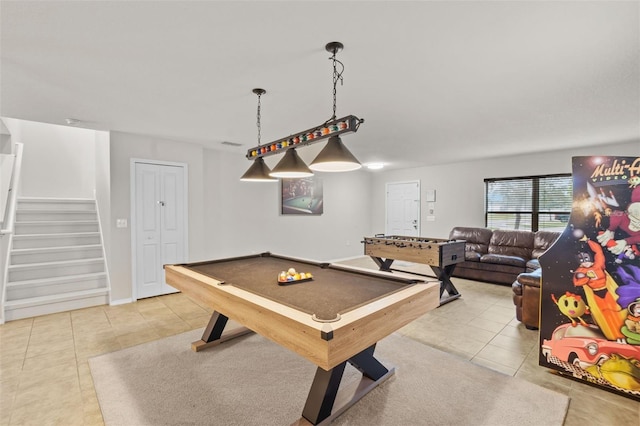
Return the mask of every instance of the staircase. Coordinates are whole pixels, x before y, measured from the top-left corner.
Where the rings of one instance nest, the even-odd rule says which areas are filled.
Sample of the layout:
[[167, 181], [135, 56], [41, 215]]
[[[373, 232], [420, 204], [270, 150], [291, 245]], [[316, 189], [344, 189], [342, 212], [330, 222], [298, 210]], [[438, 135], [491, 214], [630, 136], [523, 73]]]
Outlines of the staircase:
[[109, 303], [108, 291], [109, 285], [96, 204], [94, 200], [71, 199], [23, 198], [18, 200], [14, 235], [12, 239], [7, 275], [5, 301], [5, 321], [13, 320]]

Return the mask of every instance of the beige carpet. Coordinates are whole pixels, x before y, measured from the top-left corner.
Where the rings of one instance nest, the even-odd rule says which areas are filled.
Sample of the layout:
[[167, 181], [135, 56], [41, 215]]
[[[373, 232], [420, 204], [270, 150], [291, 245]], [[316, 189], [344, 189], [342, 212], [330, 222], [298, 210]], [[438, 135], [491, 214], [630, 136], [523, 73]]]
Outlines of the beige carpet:
[[[315, 366], [299, 356], [255, 334], [250, 334], [198, 353], [190, 351], [190, 342], [200, 339], [201, 331], [193, 331], [89, 359], [89, 364], [106, 425], [288, 425], [299, 419], [315, 372]], [[376, 357], [386, 365], [396, 367], [395, 375], [375, 389], [334, 421], [332, 425], [519, 425], [562, 425], [569, 403], [568, 397], [522, 380], [495, 372], [394, 333], [382, 341], [376, 347]], [[345, 373], [345, 380], [355, 380], [358, 371], [349, 366]]]

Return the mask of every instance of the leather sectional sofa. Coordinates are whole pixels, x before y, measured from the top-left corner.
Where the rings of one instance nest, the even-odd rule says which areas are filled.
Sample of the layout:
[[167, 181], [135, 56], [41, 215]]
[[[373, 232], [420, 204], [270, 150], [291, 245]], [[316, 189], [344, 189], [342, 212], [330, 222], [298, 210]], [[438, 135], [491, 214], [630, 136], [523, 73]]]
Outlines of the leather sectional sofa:
[[532, 272], [523, 273], [519, 274], [516, 280], [512, 285], [513, 296], [512, 296], [516, 311], [516, 316], [517, 320], [524, 324], [527, 329], [535, 330], [539, 328], [540, 303], [541, 293], [541, 286], [542, 280], [541, 273], [542, 269], [539, 268]]
[[463, 227], [455, 227], [450, 232], [449, 239], [466, 240], [465, 251], [465, 261], [457, 264], [452, 276], [494, 283], [512, 285], [520, 273], [531, 272], [539, 268], [538, 257], [552, 245], [559, 236], [559, 232], [546, 231], [496, 230], [485, 228]]

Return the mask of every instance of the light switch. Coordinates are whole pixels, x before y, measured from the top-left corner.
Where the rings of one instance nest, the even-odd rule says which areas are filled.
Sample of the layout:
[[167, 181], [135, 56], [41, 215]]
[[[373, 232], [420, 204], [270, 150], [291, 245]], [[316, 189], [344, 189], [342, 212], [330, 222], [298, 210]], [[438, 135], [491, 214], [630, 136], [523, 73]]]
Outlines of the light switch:
[[127, 223], [127, 219], [117, 219], [116, 222], [116, 227], [119, 228], [127, 228], [128, 224]]

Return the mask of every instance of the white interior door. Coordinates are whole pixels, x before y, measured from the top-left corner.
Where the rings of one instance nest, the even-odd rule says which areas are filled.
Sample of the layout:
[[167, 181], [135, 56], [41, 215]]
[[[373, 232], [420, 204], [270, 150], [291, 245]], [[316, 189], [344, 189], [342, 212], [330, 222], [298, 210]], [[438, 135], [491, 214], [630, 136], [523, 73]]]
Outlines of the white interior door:
[[165, 294], [178, 291], [165, 282], [163, 264], [186, 262], [186, 213], [185, 166], [135, 162], [135, 195], [134, 199], [135, 209], [134, 233], [135, 237], [135, 286], [137, 299]]
[[386, 224], [385, 235], [420, 236], [420, 181], [410, 182], [388, 183], [386, 186]]

